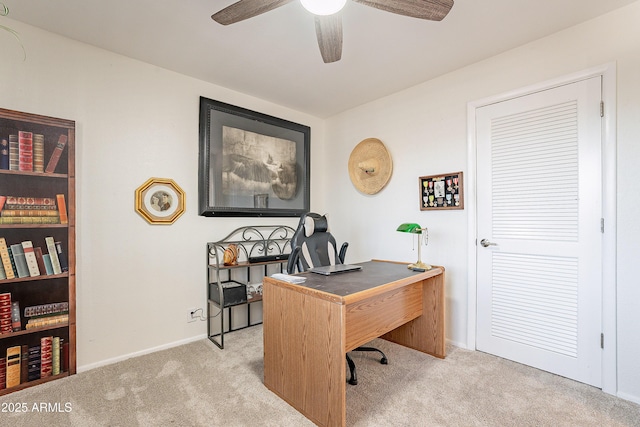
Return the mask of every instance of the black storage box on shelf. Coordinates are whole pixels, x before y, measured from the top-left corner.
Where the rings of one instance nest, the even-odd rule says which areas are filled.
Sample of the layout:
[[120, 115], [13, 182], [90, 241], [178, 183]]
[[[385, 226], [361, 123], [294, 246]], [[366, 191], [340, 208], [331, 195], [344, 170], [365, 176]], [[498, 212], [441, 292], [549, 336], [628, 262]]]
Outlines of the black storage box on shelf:
[[[235, 281], [222, 282], [224, 298], [224, 307], [227, 307], [247, 302], [247, 296], [246, 285]], [[214, 301], [219, 305], [221, 304], [218, 283], [216, 282], [210, 283], [209, 290], [209, 298]]]

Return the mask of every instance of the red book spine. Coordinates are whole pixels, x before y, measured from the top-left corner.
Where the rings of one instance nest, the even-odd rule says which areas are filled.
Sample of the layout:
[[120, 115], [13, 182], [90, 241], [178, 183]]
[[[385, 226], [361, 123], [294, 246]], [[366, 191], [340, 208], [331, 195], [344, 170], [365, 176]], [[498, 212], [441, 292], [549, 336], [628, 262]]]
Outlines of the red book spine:
[[6, 358], [2, 357], [4, 358], [0, 358], [0, 390], [1, 390], [6, 388]]
[[11, 293], [4, 293], [0, 295], [0, 334], [4, 334], [13, 332], [13, 329], [11, 317]]
[[19, 171], [33, 171], [33, 135], [31, 132], [19, 131], [18, 138], [19, 146]]
[[44, 378], [52, 375], [52, 337], [51, 336], [47, 337], [41, 337], [41, 365], [40, 378]]
[[63, 150], [67, 142], [67, 135], [63, 134], [60, 136], [57, 144], [45, 169], [45, 173], [53, 173], [60, 159]]

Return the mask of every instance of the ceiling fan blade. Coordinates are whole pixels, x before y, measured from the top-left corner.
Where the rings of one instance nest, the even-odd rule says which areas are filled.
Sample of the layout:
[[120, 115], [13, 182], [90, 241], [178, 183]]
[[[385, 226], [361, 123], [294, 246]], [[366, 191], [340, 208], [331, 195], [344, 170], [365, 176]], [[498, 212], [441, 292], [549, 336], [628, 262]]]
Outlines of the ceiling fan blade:
[[336, 14], [323, 16], [317, 15], [315, 17], [315, 24], [318, 43], [324, 63], [330, 63], [338, 61], [341, 59], [343, 39], [342, 26], [342, 20], [340, 15], [336, 13]]
[[247, 19], [267, 12], [284, 5], [293, 1], [294, 0], [240, 0], [212, 15], [213, 20], [223, 25], [227, 25], [239, 22]]
[[434, 21], [441, 21], [449, 12], [453, 6], [455, 0], [354, 0], [355, 2], [396, 14]]

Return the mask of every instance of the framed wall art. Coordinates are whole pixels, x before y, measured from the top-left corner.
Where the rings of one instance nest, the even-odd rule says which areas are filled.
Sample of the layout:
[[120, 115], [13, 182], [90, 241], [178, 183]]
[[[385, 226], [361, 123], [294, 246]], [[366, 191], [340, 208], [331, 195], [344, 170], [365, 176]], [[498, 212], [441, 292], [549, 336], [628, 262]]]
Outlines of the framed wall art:
[[159, 178], [151, 178], [135, 190], [135, 208], [137, 212], [151, 224], [171, 224], [185, 212], [185, 194], [181, 188], [171, 179]]
[[200, 97], [199, 156], [199, 216], [262, 216], [279, 217], [298, 216], [310, 210], [310, 127], [217, 101]]
[[456, 172], [438, 175], [425, 176], [419, 177], [419, 195], [420, 211], [431, 210], [464, 209], [463, 172]]

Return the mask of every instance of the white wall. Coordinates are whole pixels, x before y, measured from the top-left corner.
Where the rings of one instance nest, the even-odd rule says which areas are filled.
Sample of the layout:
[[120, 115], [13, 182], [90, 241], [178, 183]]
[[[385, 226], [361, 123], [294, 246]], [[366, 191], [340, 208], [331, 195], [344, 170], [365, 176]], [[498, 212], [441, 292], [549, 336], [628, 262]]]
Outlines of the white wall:
[[[27, 60], [23, 61], [19, 45], [8, 35], [0, 34], [0, 107], [75, 120], [77, 151], [77, 334], [78, 368], [82, 370], [137, 353], [206, 335], [206, 322], [187, 323], [187, 309], [206, 306], [205, 242], [223, 238], [236, 227], [252, 224], [278, 224], [297, 225], [297, 218], [205, 218], [197, 215], [199, 97], [203, 96], [311, 126], [312, 144], [312, 206], [320, 204], [322, 193], [318, 187], [324, 123], [319, 119], [254, 98], [45, 32], [8, 19], [8, 25], [19, 32], [27, 52]], [[151, 177], [172, 178], [186, 193], [186, 212], [172, 225], [150, 225], [134, 211], [134, 190]]]
[[[327, 155], [339, 161], [326, 163], [325, 190], [333, 195], [327, 199], [326, 210], [331, 213], [334, 234], [350, 242], [348, 262], [375, 258], [412, 261], [417, 257], [407, 236], [394, 231], [401, 222], [410, 221], [429, 227], [429, 245], [422, 254], [425, 261], [446, 267], [448, 340], [463, 347], [467, 341], [467, 306], [475, 302], [467, 300], [467, 211], [420, 212], [418, 202], [418, 176], [467, 170], [467, 103], [573, 73], [613, 61], [617, 62], [618, 206], [617, 267], [618, 388], [621, 397], [640, 402], [640, 337], [637, 326], [640, 322], [638, 274], [640, 227], [636, 218], [640, 202], [640, 171], [637, 166], [640, 155], [640, 78], [640, 1], [632, 5], [602, 17], [406, 90], [330, 118], [327, 122]], [[349, 181], [347, 160], [354, 146], [366, 137], [377, 137], [385, 143], [394, 161], [394, 173], [387, 187], [373, 197], [360, 194]], [[607, 286], [613, 282], [613, 278], [606, 278]]]
[[[334, 117], [325, 121], [229, 90], [180, 75], [57, 36], [11, 20], [5, 20], [21, 34], [29, 58], [23, 62], [20, 49], [10, 37], [0, 35], [0, 107], [76, 120], [77, 127], [78, 295], [78, 360], [80, 369], [204, 335], [205, 323], [186, 324], [186, 308], [205, 306], [204, 242], [221, 238], [234, 227], [250, 223], [272, 224], [275, 220], [243, 218], [214, 219], [197, 217], [198, 96], [204, 96], [308, 125], [312, 128], [311, 209], [331, 214], [332, 229], [337, 238], [351, 243], [346, 259], [353, 262], [374, 258], [415, 261], [416, 256], [409, 236], [394, 231], [401, 222], [415, 221], [430, 228], [430, 242], [423, 254], [424, 260], [447, 267], [448, 338], [463, 347], [467, 336], [467, 211], [419, 212], [416, 180], [423, 175], [466, 170], [466, 103], [612, 61], [618, 61], [618, 363], [619, 395], [640, 403], [640, 337], [636, 326], [640, 320], [637, 251], [640, 229], [635, 219], [639, 204], [640, 170], [635, 165], [640, 157], [640, 79], [640, 2], [598, 19]], [[388, 146], [394, 162], [394, 173], [388, 186], [375, 196], [358, 194], [348, 178], [347, 161], [353, 146], [366, 137], [378, 137]], [[173, 178], [187, 193], [187, 212], [172, 226], [151, 226], [134, 212], [134, 189], [151, 176]], [[296, 219], [281, 219], [277, 221], [294, 226]]]

